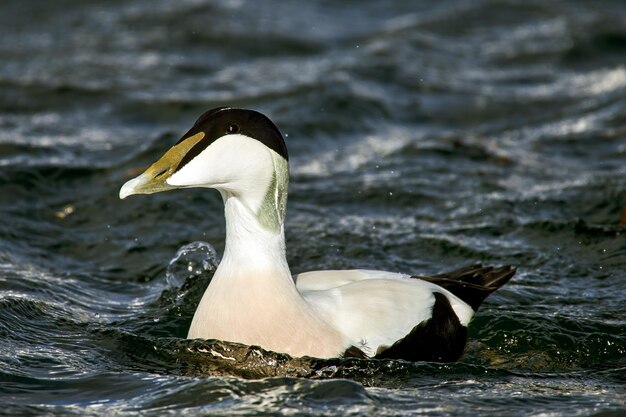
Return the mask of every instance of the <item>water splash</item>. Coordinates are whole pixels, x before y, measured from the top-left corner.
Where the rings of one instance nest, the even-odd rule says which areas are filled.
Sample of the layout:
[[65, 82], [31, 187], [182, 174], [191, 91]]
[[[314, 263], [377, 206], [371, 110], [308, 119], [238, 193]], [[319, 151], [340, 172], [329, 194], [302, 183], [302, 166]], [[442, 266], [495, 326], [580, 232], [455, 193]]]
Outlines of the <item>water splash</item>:
[[[206, 273], [213, 273], [216, 269], [219, 262], [216, 251], [213, 246], [205, 242], [198, 241], [187, 244], [181, 247], [169, 263], [166, 272], [166, 278], [168, 289], [175, 290], [182, 288], [187, 279], [194, 278]], [[182, 297], [183, 293], [178, 294], [178, 298]]]

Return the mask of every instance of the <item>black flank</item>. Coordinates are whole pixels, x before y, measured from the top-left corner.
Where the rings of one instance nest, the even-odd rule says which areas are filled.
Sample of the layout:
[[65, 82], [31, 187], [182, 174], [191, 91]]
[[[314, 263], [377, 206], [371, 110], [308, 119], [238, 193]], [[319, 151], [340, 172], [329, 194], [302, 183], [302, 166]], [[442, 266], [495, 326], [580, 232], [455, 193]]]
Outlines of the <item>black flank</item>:
[[375, 358], [402, 359], [413, 361], [426, 361], [449, 362], [456, 361], [462, 354], [465, 347], [467, 335], [467, 328], [460, 323], [446, 296], [441, 293], [434, 292], [435, 301], [431, 318], [414, 327], [409, 334], [375, 356]]

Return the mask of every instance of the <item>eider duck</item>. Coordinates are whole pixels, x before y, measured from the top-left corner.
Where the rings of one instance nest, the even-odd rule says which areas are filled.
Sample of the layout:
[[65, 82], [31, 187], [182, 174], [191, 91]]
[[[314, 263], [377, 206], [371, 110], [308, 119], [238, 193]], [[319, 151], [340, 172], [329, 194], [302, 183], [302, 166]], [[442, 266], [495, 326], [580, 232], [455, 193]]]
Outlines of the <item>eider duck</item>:
[[374, 270], [332, 270], [305, 272], [293, 277], [286, 259], [284, 230], [289, 172], [287, 147], [281, 133], [271, 120], [257, 111], [237, 108], [216, 108], [203, 114], [179, 141], [143, 173], [122, 186], [119, 194], [122, 199], [135, 194], [148, 194], [181, 188], [200, 187], [217, 189], [225, 205], [226, 241], [223, 257], [195, 312], [187, 338], [216, 339], [252, 345], [298, 357], [334, 358], [338, 357], [391, 358], [415, 361], [455, 361], [462, 355], [466, 342], [468, 324], [484, 299], [514, 276], [515, 269], [509, 266], [496, 268], [474, 265], [448, 273], [429, 277]]

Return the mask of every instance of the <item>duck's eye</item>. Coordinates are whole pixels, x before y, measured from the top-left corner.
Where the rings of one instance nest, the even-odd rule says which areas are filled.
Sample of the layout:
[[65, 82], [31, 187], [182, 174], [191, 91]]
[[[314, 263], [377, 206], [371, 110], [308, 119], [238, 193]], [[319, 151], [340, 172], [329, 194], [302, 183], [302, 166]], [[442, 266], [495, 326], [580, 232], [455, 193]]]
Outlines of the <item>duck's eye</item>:
[[230, 134], [235, 134], [239, 132], [240, 130], [239, 126], [235, 124], [231, 125], [229, 125], [227, 129], [227, 133]]

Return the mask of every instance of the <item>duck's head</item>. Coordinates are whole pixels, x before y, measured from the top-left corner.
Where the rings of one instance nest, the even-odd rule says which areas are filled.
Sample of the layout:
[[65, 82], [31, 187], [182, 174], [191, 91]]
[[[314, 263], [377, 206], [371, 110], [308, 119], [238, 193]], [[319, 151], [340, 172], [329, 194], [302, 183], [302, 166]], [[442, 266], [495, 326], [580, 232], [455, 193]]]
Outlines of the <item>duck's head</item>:
[[128, 181], [121, 187], [119, 195], [122, 199], [134, 194], [149, 194], [181, 188], [201, 187], [218, 189], [224, 198], [236, 197], [259, 218], [260, 223], [268, 228], [273, 229], [283, 223], [286, 203], [288, 180], [288, 156], [285, 143], [280, 132], [270, 119], [257, 111], [235, 108], [216, 108], [203, 114], [186, 134], [157, 161], [137, 177]]

